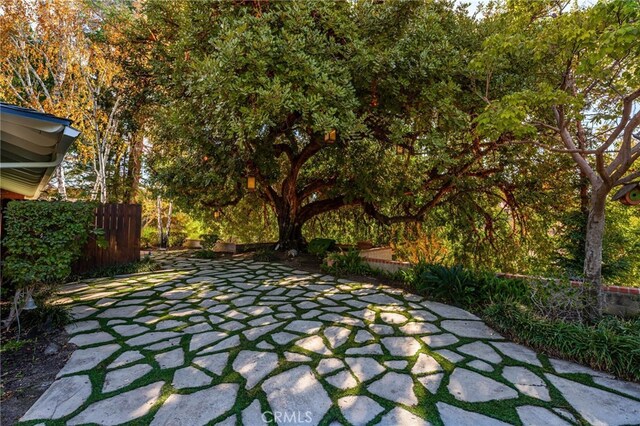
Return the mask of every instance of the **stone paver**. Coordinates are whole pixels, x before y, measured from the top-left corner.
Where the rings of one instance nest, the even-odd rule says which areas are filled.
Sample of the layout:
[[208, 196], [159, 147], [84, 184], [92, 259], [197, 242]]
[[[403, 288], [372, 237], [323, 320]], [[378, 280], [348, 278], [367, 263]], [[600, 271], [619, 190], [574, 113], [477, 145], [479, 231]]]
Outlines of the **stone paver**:
[[197, 426], [204, 425], [215, 419], [230, 410], [235, 402], [239, 386], [236, 384], [229, 384], [225, 383], [186, 395], [176, 394], [170, 395], [155, 415], [151, 424], [155, 426]]
[[545, 408], [536, 406], [521, 406], [516, 408], [518, 414], [520, 419], [524, 425], [533, 426], [545, 426], [549, 425], [560, 426], [568, 426], [572, 425], [551, 411]]
[[367, 396], [346, 396], [338, 400], [338, 405], [343, 415], [352, 425], [357, 426], [365, 425], [378, 415], [380, 412], [384, 411], [383, 407]]
[[65, 327], [78, 347], [53, 383], [22, 419], [44, 424], [144, 424], [165, 425], [233, 424], [260, 425], [272, 420], [278, 424], [332, 424], [427, 425], [432, 423], [448, 425], [503, 425], [512, 422], [528, 424], [635, 424], [640, 417], [640, 387], [568, 361], [550, 360], [525, 347], [505, 340], [476, 316], [459, 308], [426, 300], [400, 290], [291, 269], [283, 265], [241, 260], [202, 260], [171, 253], [159, 253], [156, 259], [170, 270], [82, 282], [63, 287], [58, 303], [68, 306], [76, 322]]
[[505, 366], [502, 373], [504, 378], [511, 382], [521, 392], [526, 395], [546, 401], [550, 401], [549, 392], [546, 385], [542, 379], [524, 367], [517, 367]]
[[238, 354], [233, 363], [233, 369], [242, 375], [246, 380], [246, 388], [251, 389], [278, 366], [278, 357], [276, 354], [269, 352], [243, 351]]
[[101, 425], [117, 425], [132, 421], [147, 414], [159, 397], [163, 382], [156, 382], [149, 385], [138, 388], [94, 403], [66, 423], [69, 425], [79, 425], [89, 423], [97, 423]]
[[64, 417], [70, 414], [79, 408], [87, 399], [90, 395], [92, 390], [91, 383], [88, 375], [77, 375], [76, 376], [66, 377], [56, 380], [27, 412], [21, 419], [23, 421], [43, 419], [56, 419]]
[[194, 387], [201, 387], [209, 384], [212, 382], [212, 378], [202, 371], [192, 366], [187, 367], [175, 370], [172, 386], [177, 389], [182, 389]]
[[465, 410], [439, 401], [436, 405], [440, 415], [441, 419], [445, 426], [458, 426], [462, 425], [485, 426], [508, 426], [509, 424], [479, 413]]
[[303, 411], [305, 414], [305, 421], [308, 417], [309, 422], [304, 422], [309, 425], [317, 425], [321, 420], [332, 405], [332, 401], [326, 391], [317, 380], [308, 366], [301, 366], [286, 371], [270, 378], [263, 383], [262, 388], [265, 392], [269, 403], [273, 412], [287, 413]]
[[378, 424], [380, 426], [396, 426], [400, 425], [423, 426], [428, 426], [432, 424], [428, 422], [414, 414], [400, 407], [396, 407], [384, 416]]
[[402, 374], [395, 372], [389, 372], [382, 377], [382, 378], [368, 386], [368, 391], [385, 399], [398, 403], [411, 406], [417, 405], [418, 401], [413, 389], [414, 383], [412, 378], [410, 375]]
[[495, 400], [510, 399], [518, 397], [517, 391], [497, 381], [472, 371], [461, 368], [456, 368], [450, 377], [448, 388], [449, 392], [458, 400], [468, 402], [482, 402]]
[[152, 370], [152, 366], [145, 364], [138, 364], [131, 366], [111, 371], [106, 375], [102, 391], [104, 393], [117, 390], [127, 386], [136, 380], [144, 376]]

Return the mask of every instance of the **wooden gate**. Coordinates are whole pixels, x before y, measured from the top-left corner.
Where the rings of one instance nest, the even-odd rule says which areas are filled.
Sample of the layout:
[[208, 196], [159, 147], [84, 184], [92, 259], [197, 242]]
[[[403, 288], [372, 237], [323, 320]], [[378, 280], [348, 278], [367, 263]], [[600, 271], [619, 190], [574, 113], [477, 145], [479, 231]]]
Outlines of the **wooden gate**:
[[140, 260], [141, 211], [141, 204], [101, 204], [96, 208], [95, 217], [95, 227], [104, 229], [104, 237], [107, 245], [101, 249], [93, 238], [88, 243], [82, 257], [74, 266], [74, 271], [81, 272], [92, 270], [98, 268], [128, 263]]

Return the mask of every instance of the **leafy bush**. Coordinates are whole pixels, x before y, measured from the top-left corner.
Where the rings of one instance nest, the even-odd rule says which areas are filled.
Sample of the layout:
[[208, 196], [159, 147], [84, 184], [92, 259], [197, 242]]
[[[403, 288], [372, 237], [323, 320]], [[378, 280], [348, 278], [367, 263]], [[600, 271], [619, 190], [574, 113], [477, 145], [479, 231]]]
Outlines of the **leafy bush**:
[[81, 252], [91, 233], [95, 235], [94, 220], [94, 205], [90, 203], [76, 202], [15, 201], [8, 204], [5, 214], [5, 236], [3, 244], [7, 251], [4, 263], [4, 276], [21, 286], [35, 285], [45, 283], [61, 283], [70, 275], [72, 263], [81, 256]]
[[26, 329], [33, 327], [43, 329], [56, 329], [62, 327], [70, 322], [72, 318], [67, 308], [60, 305], [53, 305], [44, 301], [37, 301], [37, 309], [30, 311], [23, 311], [20, 319], [22, 327]]
[[323, 257], [326, 253], [334, 248], [336, 244], [336, 241], [332, 239], [320, 238], [314, 238], [308, 243], [307, 251], [311, 254], [321, 257]]
[[158, 236], [157, 229], [147, 226], [142, 229], [141, 234], [140, 240], [142, 248], [149, 248], [154, 246], [158, 244]]
[[323, 268], [326, 272], [338, 275], [347, 273], [365, 275], [372, 274], [372, 270], [362, 259], [358, 251], [354, 250], [349, 250], [351, 251], [336, 253], [332, 253], [326, 258], [326, 262], [323, 266]]
[[187, 233], [186, 232], [178, 231], [171, 231], [169, 238], [168, 247], [182, 247], [187, 237]]
[[16, 286], [10, 313], [5, 323], [8, 329], [15, 318], [19, 316], [27, 300], [38, 291], [62, 282], [71, 274], [73, 262], [80, 257], [82, 249], [91, 235], [99, 240], [102, 233], [94, 227], [94, 204], [79, 202], [14, 201], [9, 203], [5, 211], [5, 236], [2, 242], [7, 251], [3, 266], [4, 278], [10, 280]]
[[465, 307], [481, 305], [500, 300], [510, 300], [523, 301], [527, 300], [531, 292], [526, 282], [519, 280], [500, 278], [489, 272], [473, 272], [459, 265], [450, 267], [441, 265], [436, 265], [420, 262], [412, 268], [403, 272], [405, 282], [417, 292], [441, 301], [451, 303]]
[[192, 255], [192, 257], [203, 259], [217, 259], [223, 257], [227, 253], [213, 251], [213, 250], [208, 249], [204, 249], [195, 251]]
[[626, 321], [611, 317], [605, 317], [597, 323], [591, 325], [578, 322], [568, 322], [560, 320], [550, 320], [536, 316], [534, 312], [522, 305], [511, 303], [499, 303], [488, 306], [483, 313], [484, 319], [499, 332], [514, 340], [550, 355], [570, 359], [593, 368], [607, 371], [621, 378], [636, 381], [640, 380], [640, 319]]
[[212, 250], [219, 239], [219, 236], [216, 234], [203, 234], [199, 236], [202, 240], [201, 244], [204, 250]]

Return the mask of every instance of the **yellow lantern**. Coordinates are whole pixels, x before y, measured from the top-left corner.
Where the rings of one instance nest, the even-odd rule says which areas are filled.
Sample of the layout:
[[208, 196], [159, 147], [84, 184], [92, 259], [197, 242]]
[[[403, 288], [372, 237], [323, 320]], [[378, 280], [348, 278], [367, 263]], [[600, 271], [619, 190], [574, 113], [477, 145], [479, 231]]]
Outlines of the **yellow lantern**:
[[256, 188], [256, 180], [255, 176], [248, 176], [247, 179], [247, 189], [250, 191], [254, 191]]
[[213, 216], [215, 220], [218, 220], [220, 218], [221, 214], [220, 210], [216, 210], [213, 212]]
[[329, 144], [333, 144], [336, 140], [336, 131], [337, 130], [333, 129], [332, 130], [325, 134], [324, 139], [325, 142]]
[[399, 155], [403, 155], [405, 152], [405, 148], [401, 145], [397, 144], [399, 145], [396, 145], [396, 154]]

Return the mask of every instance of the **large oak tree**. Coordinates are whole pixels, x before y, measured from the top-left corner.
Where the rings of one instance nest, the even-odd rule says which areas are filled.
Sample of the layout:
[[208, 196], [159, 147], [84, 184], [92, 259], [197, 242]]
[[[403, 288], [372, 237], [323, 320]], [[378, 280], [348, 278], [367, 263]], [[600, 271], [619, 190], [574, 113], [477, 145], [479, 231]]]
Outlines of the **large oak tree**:
[[[257, 179], [255, 195], [274, 208], [278, 221], [280, 247], [298, 247], [304, 244], [302, 225], [318, 215], [348, 206], [359, 206], [370, 216], [385, 224], [423, 219], [431, 209], [463, 193], [470, 194], [482, 187], [507, 194], [508, 186], [503, 178], [508, 156], [522, 152], [505, 147], [505, 135], [492, 140], [478, 138], [471, 120], [484, 104], [470, 89], [466, 60], [482, 39], [476, 23], [448, 2], [205, 2], [147, 1], [129, 37], [139, 48], [129, 69], [151, 82], [154, 91], [149, 98], [157, 109], [150, 167], [152, 175], [181, 206], [214, 209], [234, 204], [251, 193], [245, 189], [247, 176]], [[511, 197], [498, 195], [493, 203], [509, 203]], [[335, 130], [336, 142], [327, 144], [324, 137]]]

